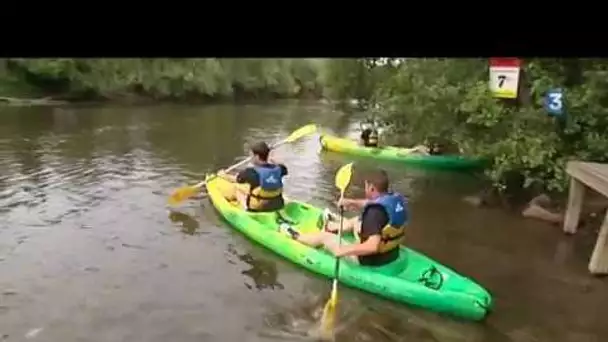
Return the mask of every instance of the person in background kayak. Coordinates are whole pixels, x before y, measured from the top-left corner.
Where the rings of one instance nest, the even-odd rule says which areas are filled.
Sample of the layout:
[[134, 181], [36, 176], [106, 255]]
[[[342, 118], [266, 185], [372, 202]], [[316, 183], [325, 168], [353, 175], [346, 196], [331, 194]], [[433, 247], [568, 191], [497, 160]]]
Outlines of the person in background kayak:
[[323, 215], [323, 221], [324, 231], [316, 233], [302, 234], [287, 226], [282, 227], [283, 231], [299, 242], [314, 247], [323, 246], [335, 255], [341, 257], [346, 257], [353, 262], [366, 266], [382, 266], [396, 260], [399, 256], [400, 245], [407, 224], [409, 220], [409, 212], [406, 198], [398, 193], [389, 191], [389, 180], [385, 171], [379, 170], [368, 175], [365, 179], [365, 199], [343, 199], [337, 204], [351, 210], [360, 210], [361, 216], [343, 220], [343, 232], [352, 231], [357, 238], [358, 242], [350, 244], [344, 241], [342, 246], [338, 246], [338, 239], [336, 233], [340, 227], [339, 217], [326, 209]]
[[236, 185], [233, 190], [223, 195], [229, 200], [238, 200], [249, 212], [265, 212], [276, 211], [282, 209], [284, 205], [284, 200], [282, 192], [283, 188], [283, 177], [288, 174], [288, 168], [283, 164], [278, 164], [269, 158], [270, 149], [265, 142], [259, 142], [252, 146], [251, 150], [253, 167], [249, 167], [243, 170], [236, 175], [227, 174], [221, 169], [217, 175], [233, 183], [245, 184], [249, 184], [249, 193], [245, 192]]
[[442, 155], [443, 153], [442, 149], [438, 146], [434, 145], [418, 145], [412, 148], [405, 148], [406, 152], [413, 153], [413, 154], [430, 155]]
[[367, 127], [363, 129], [360, 137], [362, 142], [363, 146], [368, 147], [378, 147], [379, 133], [377, 129], [375, 127], [371, 126], [372, 127]]
[[361, 137], [360, 135], [362, 145], [366, 147], [378, 147], [379, 139], [379, 132], [377, 128], [377, 124], [373, 118], [369, 118], [360, 124], [361, 132]]
[[441, 142], [435, 139], [431, 139], [422, 145], [418, 145], [414, 147], [405, 149], [407, 152], [425, 155], [432, 155], [436, 156], [440, 155], [444, 155], [446, 151], [445, 145]]

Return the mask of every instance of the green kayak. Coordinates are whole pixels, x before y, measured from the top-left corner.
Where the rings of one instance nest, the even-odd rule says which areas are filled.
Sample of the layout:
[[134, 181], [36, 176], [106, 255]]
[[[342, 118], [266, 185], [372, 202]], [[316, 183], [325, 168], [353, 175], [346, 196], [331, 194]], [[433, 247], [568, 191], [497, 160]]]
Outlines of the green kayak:
[[483, 160], [452, 155], [441, 155], [437, 156], [431, 155], [424, 155], [416, 153], [412, 153], [403, 148], [389, 146], [376, 148], [372, 147], [365, 147], [353, 140], [340, 138], [322, 134], [320, 137], [320, 142], [323, 149], [330, 151], [371, 158], [382, 160], [397, 162], [402, 162], [411, 165], [417, 165], [422, 167], [457, 170], [466, 170], [483, 168], [484, 164]]
[[[340, 270], [339, 279], [340, 283], [372, 293], [387, 299], [471, 320], [480, 320], [484, 318], [492, 306], [492, 296], [482, 287], [472, 280], [411, 249], [402, 246], [400, 258], [388, 265], [376, 268], [365, 267], [343, 260]], [[303, 202], [287, 200], [286, 207], [277, 213], [250, 213], [226, 199], [224, 195], [234, 184], [218, 177], [209, 180], [206, 186], [213, 205], [219, 212], [233, 227], [253, 240], [283, 257], [317, 274], [333, 278], [335, 257], [322, 249], [311, 248], [296, 241], [278, 231], [279, 224], [288, 223], [302, 233], [318, 231], [322, 210]], [[352, 234], [344, 239], [353, 240]]]

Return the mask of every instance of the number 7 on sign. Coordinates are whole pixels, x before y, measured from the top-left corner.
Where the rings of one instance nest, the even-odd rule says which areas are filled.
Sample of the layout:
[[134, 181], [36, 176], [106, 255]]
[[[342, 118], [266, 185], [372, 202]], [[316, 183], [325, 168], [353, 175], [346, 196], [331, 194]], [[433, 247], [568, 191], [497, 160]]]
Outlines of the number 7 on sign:
[[561, 89], [551, 89], [546, 93], [544, 101], [544, 106], [548, 113], [552, 116], [561, 116], [563, 113], [563, 94]]
[[489, 79], [489, 88], [495, 98], [515, 99], [518, 97], [519, 79], [521, 61], [517, 58], [490, 58]]
[[505, 75], [499, 75], [497, 76], [498, 80], [498, 87], [501, 88], [502, 88], [504, 83], [507, 78], [507, 76]]

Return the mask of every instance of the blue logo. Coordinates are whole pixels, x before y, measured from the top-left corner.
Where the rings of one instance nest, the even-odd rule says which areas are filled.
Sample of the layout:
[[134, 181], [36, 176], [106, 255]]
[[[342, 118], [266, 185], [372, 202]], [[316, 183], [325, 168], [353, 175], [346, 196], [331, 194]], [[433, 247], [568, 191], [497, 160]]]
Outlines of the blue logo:
[[562, 116], [564, 111], [563, 94], [562, 89], [556, 88], [558, 89], [550, 89], [546, 94], [544, 100], [544, 106], [546, 110], [550, 116]]

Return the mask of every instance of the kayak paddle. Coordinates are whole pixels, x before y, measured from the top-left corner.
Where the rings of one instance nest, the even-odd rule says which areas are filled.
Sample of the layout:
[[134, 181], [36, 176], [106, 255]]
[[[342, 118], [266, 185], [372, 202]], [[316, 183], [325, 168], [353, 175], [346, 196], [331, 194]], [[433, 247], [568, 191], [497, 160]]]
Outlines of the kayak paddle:
[[[321, 332], [324, 338], [329, 339], [333, 336], [334, 325], [336, 313], [336, 309], [338, 298], [338, 281], [340, 258], [337, 256], [335, 265], [334, 278], [332, 286], [332, 291], [329, 299], [324, 308], [321, 323]], [[336, 174], [335, 179], [335, 185], [340, 191], [340, 200], [344, 199], [344, 193], [350, 182], [352, 175], [352, 162], [341, 167]], [[344, 210], [343, 206], [340, 206], [340, 224], [338, 232], [338, 246], [341, 246], [341, 239], [343, 224], [343, 218]]]
[[[191, 186], [186, 186], [176, 189], [171, 195], [168, 201], [170, 205], [175, 205], [193, 196], [198, 192], [200, 188], [206, 184], [207, 180]], [[309, 124], [298, 129], [293, 132], [285, 139], [275, 144], [271, 147], [271, 150], [276, 148], [284, 144], [291, 143], [315, 132], [317, 128], [315, 124]], [[224, 171], [227, 173], [245, 164], [250, 161], [252, 157], [251, 156], [229, 167]]]

